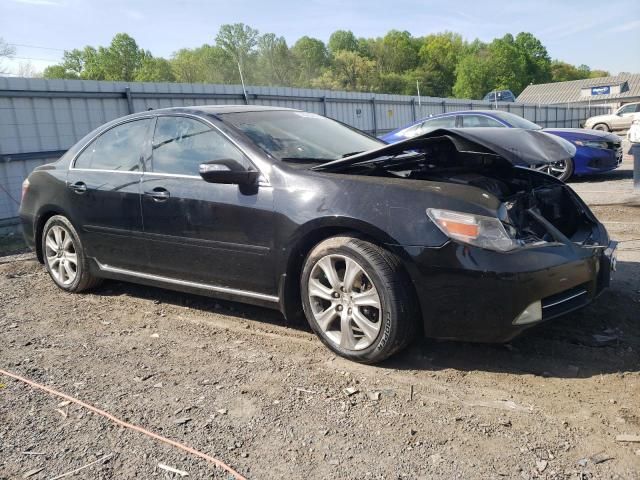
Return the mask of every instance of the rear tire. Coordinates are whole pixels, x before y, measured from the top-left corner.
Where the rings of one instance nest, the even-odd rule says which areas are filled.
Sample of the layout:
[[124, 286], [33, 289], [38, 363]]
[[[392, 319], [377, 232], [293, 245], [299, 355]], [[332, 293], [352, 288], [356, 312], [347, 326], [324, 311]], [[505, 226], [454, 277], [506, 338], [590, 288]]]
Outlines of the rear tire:
[[596, 130], [608, 132], [610, 132], [610, 129], [607, 124], [601, 123], [600, 123], [593, 126], [593, 129]]
[[71, 292], [81, 292], [96, 287], [103, 280], [94, 276], [90, 273], [88, 261], [84, 253], [84, 249], [76, 230], [68, 219], [61, 215], [55, 215], [48, 220], [43, 229], [41, 244], [45, 266], [55, 284], [63, 290]]
[[337, 236], [325, 240], [312, 249], [306, 258], [302, 273], [301, 288], [303, 309], [311, 327], [325, 345], [342, 357], [362, 363], [378, 363], [405, 347], [414, 337], [417, 327], [418, 311], [409, 277], [404, 271], [398, 258], [379, 246], [364, 240], [346, 236]]

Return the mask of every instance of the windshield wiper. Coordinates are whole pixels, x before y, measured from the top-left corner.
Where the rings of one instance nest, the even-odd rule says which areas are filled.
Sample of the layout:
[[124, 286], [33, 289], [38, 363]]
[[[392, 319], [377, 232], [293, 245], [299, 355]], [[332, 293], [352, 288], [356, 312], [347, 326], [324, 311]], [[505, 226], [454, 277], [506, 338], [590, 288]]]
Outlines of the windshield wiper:
[[281, 161], [288, 162], [294, 162], [315, 163], [325, 163], [331, 161], [332, 159], [319, 158], [307, 157], [283, 157], [285, 158], [280, 158]]
[[365, 152], [363, 151], [354, 151], [356, 152], [351, 152], [343, 154], [341, 157], [342, 158], [344, 158], [359, 154]]

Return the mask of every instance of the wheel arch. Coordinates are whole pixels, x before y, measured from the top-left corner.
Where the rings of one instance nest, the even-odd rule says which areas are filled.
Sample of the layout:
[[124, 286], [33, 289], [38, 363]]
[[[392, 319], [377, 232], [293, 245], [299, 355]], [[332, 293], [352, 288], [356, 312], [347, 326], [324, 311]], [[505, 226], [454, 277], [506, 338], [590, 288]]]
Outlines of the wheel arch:
[[61, 215], [66, 217], [71, 222], [68, 216], [64, 210], [57, 206], [47, 205], [40, 209], [36, 217], [34, 224], [34, 237], [36, 256], [40, 263], [44, 264], [44, 259], [42, 249], [42, 236], [45, 224], [52, 217], [56, 215]]
[[[396, 254], [402, 256], [400, 249], [388, 248], [396, 243], [392, 237], [378, 227], [361, 220], [343, 217], [332, 217], [315, 219], [299, 227], [286, 244], [280, 270], [279, 288], [280, 309], [288, 321], [296, 322], [305, 322], [301, 301], [300, 290], [300, 278], [306, 257], [313, 248], [321, 242], [331, 237], [339, 235], [349, 235], [378, 245]], [[410, 287], [414, 289], [412, 282]]]
[[604, 125], [606, 128], [608, 132], [612, 132], [612, 128], [610, 124], [606, 121], [599, 121], [595, 123], [594, 124], [592, 128], [592, 129], [596, 130], [596, 127], [599, 125]]

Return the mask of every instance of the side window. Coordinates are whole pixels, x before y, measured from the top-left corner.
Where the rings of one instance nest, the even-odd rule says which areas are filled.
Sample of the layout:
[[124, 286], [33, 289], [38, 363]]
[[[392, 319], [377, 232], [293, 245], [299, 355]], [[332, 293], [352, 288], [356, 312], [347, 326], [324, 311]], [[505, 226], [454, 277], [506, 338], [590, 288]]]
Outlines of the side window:
[[621, 114], [632, 113], [636, 111], [636, 105], [634, 104], [629, 104], [624, 106], [618, 110], [618, 114]]
[[73, 167], [77, 168], [128, 171], [140, 171], [140, 160], [148, 128], [151, 122], [150, 118], [125, 123], [112, 128], [99, 136], [84, 150], [76, 160]]
[[481, 127], [504, 127], [504, 125], [494, 119], [486, 116], [480, 115], [461, 115], [462, 123], [462, 127], [466, 128]]
[[153, 141], [153, 152], [147, 170], [158, 173], [189, 175], [199, 176], [199, 165], [213, 160], [230, 159], [237, 161], [248, 169], [252, 167], [251, 163], [241, 151], [219, 132], [200, 121], [184, 117], [158, 116]]
[[423, 134], [439, 128], [455, 128], [455, 122], [456, 118], [455, 115], [450, 115], [452, 116], [440, 117], [424, 121], [418, 133], [419, 134]]

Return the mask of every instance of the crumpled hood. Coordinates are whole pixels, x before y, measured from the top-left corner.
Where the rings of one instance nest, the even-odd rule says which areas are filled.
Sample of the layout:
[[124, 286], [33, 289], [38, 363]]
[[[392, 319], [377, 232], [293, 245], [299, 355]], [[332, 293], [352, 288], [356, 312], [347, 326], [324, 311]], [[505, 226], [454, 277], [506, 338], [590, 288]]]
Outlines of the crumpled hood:
[[498, 156], [515, 166], [527, 167], [546, 164], [568, 159], [575, 155], [576, 147], [569, 142], [559, 137], [537, 130], [530, 130], [511, 128], [501, 128], [481, 127], [464, 129], [440, 129], [412, 138], [316, 166], [312, 170], [336, 171], [348, 166], [382, 157], [387, 157], [414, 150], [431, 143], [447, 141], [451, 142], [458, 151], [468, 153], [491, 154]]

